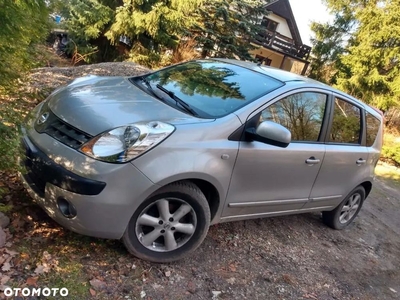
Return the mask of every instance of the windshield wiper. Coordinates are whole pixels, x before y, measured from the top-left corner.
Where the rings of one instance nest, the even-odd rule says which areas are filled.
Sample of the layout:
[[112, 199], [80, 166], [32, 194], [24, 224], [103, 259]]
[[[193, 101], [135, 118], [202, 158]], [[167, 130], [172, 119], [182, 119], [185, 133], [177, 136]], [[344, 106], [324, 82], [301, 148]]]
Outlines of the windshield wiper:
[[190, 105], [180, 98], [173, 93], [175, 92], [170, 91], [159, 84], [157, 84], [156, 87], [165, 93], [171, 98], [181, 105], [185, 110], [194, 116], [198, 116], [198, 114], [196, 111], [192, 109]]
[[162, 101], [165, 102], [165, 100], [155, 93], [150, 83], [147, 79], [147, 78], [143, 76], [144, 77], [141, 77], [142, 82], [145, 84], [148, 90], [153, 96]]

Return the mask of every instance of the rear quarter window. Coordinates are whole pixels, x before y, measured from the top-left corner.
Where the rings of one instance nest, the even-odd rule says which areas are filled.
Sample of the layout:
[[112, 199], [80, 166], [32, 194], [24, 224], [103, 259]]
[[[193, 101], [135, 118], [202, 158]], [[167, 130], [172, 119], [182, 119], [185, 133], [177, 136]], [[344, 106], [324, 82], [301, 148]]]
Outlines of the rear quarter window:
[[371, 114], [367, 112], [366, 113], [366, 145], [367, 147], [371, 147], [374, 143], [379, 130], [380, 124], [381, 123], [379, 119], [375, 117]]

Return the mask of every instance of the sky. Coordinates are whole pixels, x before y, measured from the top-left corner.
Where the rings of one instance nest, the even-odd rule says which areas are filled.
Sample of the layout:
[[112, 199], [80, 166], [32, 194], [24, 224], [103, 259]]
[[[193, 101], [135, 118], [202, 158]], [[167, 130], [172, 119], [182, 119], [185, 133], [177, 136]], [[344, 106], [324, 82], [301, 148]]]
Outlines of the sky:
[[311, 46], [310, 38], [312, 33], [310, 29], [310, 25], [312, 21], [321, 22], [325, 22], [330, 21], [334, 18], [327, 12], [326, 6], [322, 2], [322, 0], [289, 0], [302, 40], [304, 44]]

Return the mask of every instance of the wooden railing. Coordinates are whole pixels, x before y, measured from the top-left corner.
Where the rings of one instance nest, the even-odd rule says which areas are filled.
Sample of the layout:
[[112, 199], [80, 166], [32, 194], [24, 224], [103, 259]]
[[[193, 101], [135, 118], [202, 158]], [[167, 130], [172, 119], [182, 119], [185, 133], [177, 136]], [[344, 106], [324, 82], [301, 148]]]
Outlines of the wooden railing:
[[277, 32], [273, 32], [268, 30], [260, 31], [253, 41], [256, 44], [267, 47], [274, 48], [283, 52], [299, 58], [304, 60], [308, 60], [311, 51], [311, 47], [306, 45], [300, 44], [296, 44], [295, 41]]

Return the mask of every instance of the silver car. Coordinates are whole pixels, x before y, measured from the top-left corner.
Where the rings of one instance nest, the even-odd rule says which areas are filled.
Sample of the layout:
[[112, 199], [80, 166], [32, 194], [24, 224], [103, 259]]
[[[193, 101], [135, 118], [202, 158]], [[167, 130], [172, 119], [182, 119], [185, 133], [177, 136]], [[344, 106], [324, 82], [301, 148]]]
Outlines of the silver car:
[[130, 253], [140, 258], [156, 262], [170, 262], [181, 258], [196, 249], [203, 241], [211, 224], [237, 220], [321, 211], [323, 222], [335, 229], [343, 229], [353, 221], [371, 190], [375, 166], [379, 158], [382, 142], [382, 116], [380, 112], [344, 93], [310, 79], [280, 70], [246, 62], [223, 59], [190, 61], [137, 77], [104, 77], [90, 76], [77, 79], [68, 85], [55, 91], [31, 113], [23, 130], [23, 145], [27, 157], [23, 160], [26, 170], [22, 177], [27, 189], [41, 207], [59, 224], [78, 233], [107, 239], [121, 239]]

